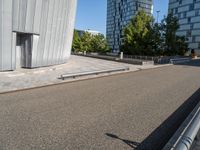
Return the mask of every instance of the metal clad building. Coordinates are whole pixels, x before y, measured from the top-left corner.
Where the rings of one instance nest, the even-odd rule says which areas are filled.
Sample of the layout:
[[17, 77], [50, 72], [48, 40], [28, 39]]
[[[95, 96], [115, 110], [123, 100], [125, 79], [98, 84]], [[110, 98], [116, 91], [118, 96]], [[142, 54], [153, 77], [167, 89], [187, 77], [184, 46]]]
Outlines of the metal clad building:
[[169, 0], [169, 12], [173, 13], [174, 16], [178, 17], [179, 21], [180, 27], [177, 33], [177, 35], [181, 36], [185, 36], [188, 40], [187, 42], [189, 43], [189, 48], [197, 50], [197, 51], [200, 56], [200, 0]]
[[74, 26], [76, 10], [76, 6], [77, 0], [0, 0], [0, 71], [10, 70], [14, 70], [18, 67], [32, 68], [52, 65], [65, 63], [68, 59], [70, 57]]
[[153, 11], [153, 4], [152, 0], [107, 0], [107, 30], [106, 32], [109, 46], [113, 51], [114, 52], [119, 52], [120, 45], [122, 44], [122, 40], [123, 28], [130, 22], [133, 17], [139, 10], [143, 10], [147, 13], [151, 15], [152, 15]]

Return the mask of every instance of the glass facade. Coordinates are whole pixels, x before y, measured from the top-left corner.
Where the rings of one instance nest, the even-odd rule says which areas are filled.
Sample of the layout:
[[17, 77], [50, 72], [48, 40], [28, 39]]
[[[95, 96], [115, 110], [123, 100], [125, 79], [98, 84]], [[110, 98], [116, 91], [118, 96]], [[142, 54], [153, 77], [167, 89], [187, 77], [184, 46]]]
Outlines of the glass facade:
[[152, 0], [107, 0], [107, 37], [109, 45], [109, 46], [113, 51], [114, 52], [119, 52], [120, 45], [122, 44], [123, 40], [122, 35], [123, 37], [123, 31], [124, 27], [128, 24], [133, 17], [138, 11], [143, 10], [149, 14], [152, 14], [153, 9], [153, 5]]
[[185, 36], [187, 39], [188, 44], [190, 49], [195, 49], [199, 56], [200, 54], [200, 0], [169, 0], [169, 12], [173, 13], [174, 16], [178, 17], [179, 21], [180, 27], [177, 33], [177, 35], [181, 36]]

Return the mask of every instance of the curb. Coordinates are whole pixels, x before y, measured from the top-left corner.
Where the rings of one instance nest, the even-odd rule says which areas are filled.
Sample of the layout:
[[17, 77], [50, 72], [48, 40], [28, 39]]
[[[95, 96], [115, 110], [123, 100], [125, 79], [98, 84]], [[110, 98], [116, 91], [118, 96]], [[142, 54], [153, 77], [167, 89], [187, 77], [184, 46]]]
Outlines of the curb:
[[116, 72], [112, 74], [106, 74], [98, 76], [85, 78], [78, 78], [74, 80], [70, 80], [70, 81], [65, 80], [61, 82], [57, 83], [51, 83], [44, 85], [33, 87], [24, 88], [20, 89], [7, 91], [3, 92], [0, 92], [0, 95], [8, 94], [13, 93], [26, 91], [31, 90], [43, 88], [53, 86], [65, 84], [70, 83], [85, 81], [90, 80], [102, 78], [114, 76], [123, 75], [123, 74], [136, 73], [141, 71], [152, 70], [158, 69], [160, 68], [173, 66], [173, 64], [167, 64], [169, 65], [160, 66], [154, 67], [156, 68], [139, 69], [137, 67], [137, 70], [131, 70], [123, 72]]

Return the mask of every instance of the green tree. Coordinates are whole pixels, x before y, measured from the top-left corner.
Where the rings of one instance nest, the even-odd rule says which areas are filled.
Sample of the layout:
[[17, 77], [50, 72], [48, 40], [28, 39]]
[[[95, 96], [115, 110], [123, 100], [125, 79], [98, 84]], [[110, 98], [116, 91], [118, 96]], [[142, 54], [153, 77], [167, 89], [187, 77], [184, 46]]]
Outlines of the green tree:
[[81, 47], [80, 51], [92, 52], [91, 51], [92, 47], [91, 46], [91, 42], [93, 37], [92, 36], [89, 32], [84, 32], [82, 36], [80, 37]]
[[150, 37], [152, 40], [152, 44], [151, 42], [152, 46], [152, 49], [153, 53], [151, 54], [156, 55], [163, 55], [163, 44], [164, 40], [161, 38], [162, 36], [161, 26], [157, 23], [155, 23], [152, 28], [151, 31], [151, 37]]
[[104, 35], [98, 34], [99, 35], [95, 35], [92, 37], [91, 44], [91, 48], [92, 52], [96, 52], [103, 53], [108, 52], [109, 49], [108, 46], [106, 38], [105, 39]]
[[151, 34], [153, 33], [153, 24], [154, 20], [152, 16], [147, 15], [144, 11], [139, 11], [138, 13], [131, 21], [124, 30], [124, 34], [123, 39], [124, 39], [123, 44], [120, 49], [122, 51], [127, 54], [140, 55], [151, 55], [153, 54], [153, 50], [152, 41], [153, 43], [152, 37], [156, 35]]
[[81, 36], [79, 36], [77, 31], [74, 31], [74, 35], [73, 39], [72, 50], [75, 52], [84, 52], [82, 51], [91, 52], [95, 52], [104, 53], [108, 51], [108, 47], [106, 38], [102, 35], [98, 34], [100, 35], [92, 35], [92, 34], [88, 32], [84, 32]]
[[183, 36], [177, 36], [176, 47], [177, 45], [177, 52], [175, 52], [179, 55], [185, 55], [188, 50], [189, 50], [188, 47], [188, 43], [186, 43], [186, 38]]
[[164, 48], [164, 53], [167, 55], [184, 55], [184, 53], [188, 50], [188, 46], [186, 42], [184, 41], [187, 40], [183, 37], [177, 36], [176, 34], [180, 26], [179, 25], [178, 18], [172, 15], [174, 14], [170, 13], [169, 13], [167, 17], [164, 18], [161, 24], [161, 29], [163, 33], [164, 45], [163, 50]]
[[80, 43], [81, 45], [80, 41], [81, 43], [80, 38], [77, 31], [75, 30], [74, 29], [74, 34], [73, 38], [72, 49], [73, 52], [76, 52], [81, 50], [81, 46]]

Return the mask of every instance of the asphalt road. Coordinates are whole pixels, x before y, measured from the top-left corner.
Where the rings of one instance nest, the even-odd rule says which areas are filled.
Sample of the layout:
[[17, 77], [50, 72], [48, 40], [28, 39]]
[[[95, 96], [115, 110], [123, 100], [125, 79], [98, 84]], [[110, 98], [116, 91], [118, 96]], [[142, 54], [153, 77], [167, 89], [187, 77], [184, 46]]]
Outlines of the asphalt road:
[[181, 123], [190, 112], [193, 107], [199, 102], [200, 84], [200, 67], [199, 62], [194, 62], [193, 64], [172, 66], [118, 75], [64, 84], [42, 88], [0, 95], [0, 150], [27, 150], [31, 149], [36, 150], [44, 149], [51, 150], [91, 150], [109, 150], [150, 149], [161, 149]]

